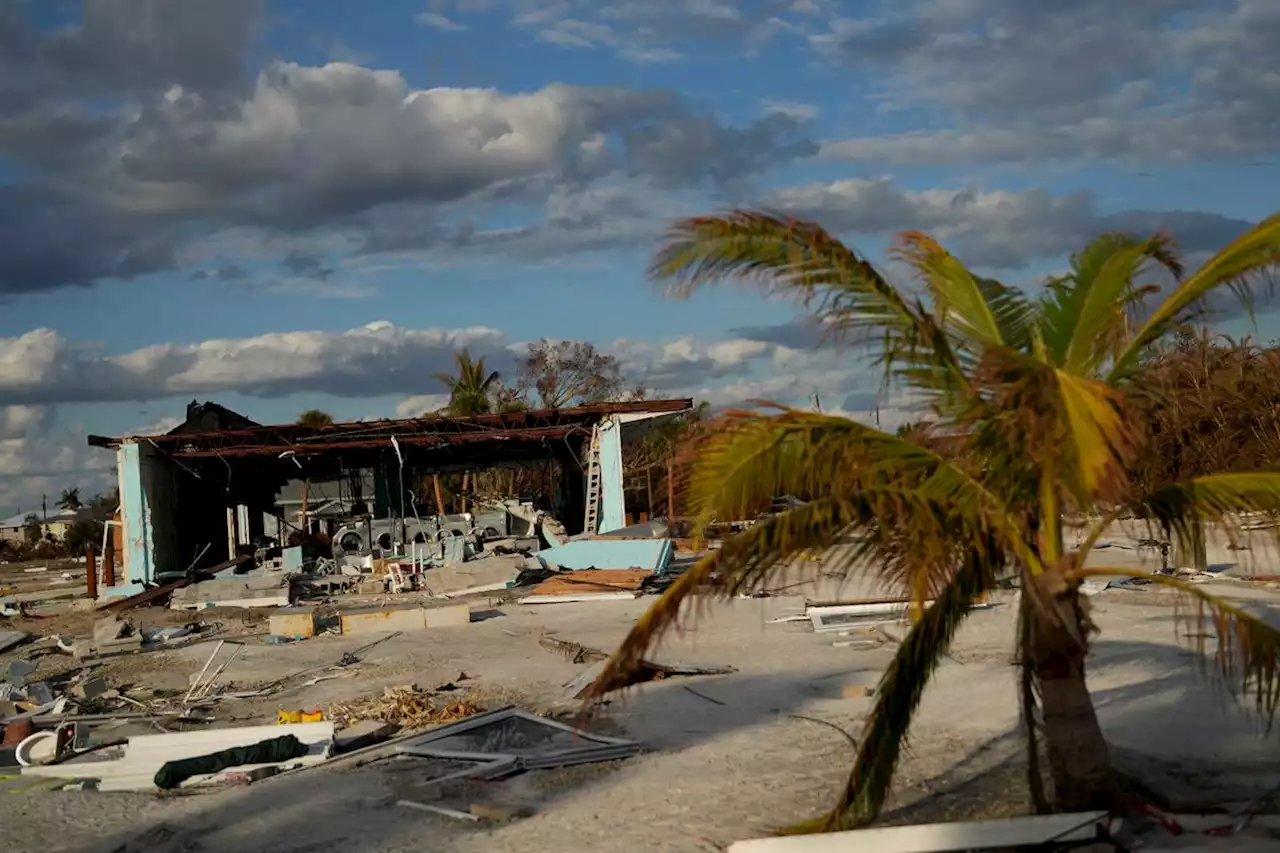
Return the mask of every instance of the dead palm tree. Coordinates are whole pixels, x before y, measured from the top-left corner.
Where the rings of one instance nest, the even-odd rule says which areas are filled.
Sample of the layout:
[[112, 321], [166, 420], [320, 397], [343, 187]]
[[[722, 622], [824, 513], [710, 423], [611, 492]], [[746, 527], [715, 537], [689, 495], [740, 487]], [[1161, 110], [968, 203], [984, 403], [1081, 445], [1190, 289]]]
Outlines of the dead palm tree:
[[[850, 548], [828, 554], [846, 572], [870, 568], [913, 601], [914, 624], [877, 689], [850, 777], [834, 810], [794, 831], [836, 830], [864, 824], [876, 818], [890, 788], [904, 737], [927, 683], [976, 597], [994, 589], [997, 575], [1010, 570], [1020, 579], [1019, 618], [1020, 697], [1030, 745], [1031, 784], [1038, 806], [1069, 810], [1111, 805], [1114, 784], [1106, 745], [1084, 680], [1091, 625], [1079, 584], [1091, 575], [1135, 575], [1135, 569], [1084, 565], [1103, 528], [1131, 511], [1186, 543], [1202, 541], [1205, 524], [1229, 527], [1237, 511], [1280, 512], [1280, 473], [1221, 474], [1162, 484], [1143, 494], [1128, 480], [1127, 465], [1143, 447], [1144, 435], [1127, 416], [1153, 347], [1181, 325], [1209, 292], [1224, 285], [1241, 286], [1280, 260], [1280, 214], [1260, 223], [1185, 278], [1167, 239], [1103, 235], [1073, 258], [1071, 269], [1035, 299], [973, 274], [928, 235], [901, 234], [894, 253], [919, 276], [919, 287], [900, 287], [816, 224], [737, 210], [676, 223], [650, 271], [682, 295], [721, 278], [751, 280], [814, 307], [838, 339], [883, 341], [885, 381], [922, 401], [932, 425], [895, 436], [845, 418], [781, 408], [771, 413], [730, 413], [701, 433], [686, 491], [698, 536], [712, 519], [732, 519], [782, 493], [818, 496], [728, 539], [675, 582], [637, 622], [591, 690], [594, 698], [629, 684], [645, 653], [669, 630], [693, 596], [727, 597], [769, 584], [801, 554], [848, 542]], [[1221, 671], [1270, 719], [1280, 701], [1280, 633], [1220, 598], [1170, 576], [1148, 573], [1145, 577], [1195, 598], [1216, 628]], [[1089, 528], [1079, 550], [1063, 549], [1062, 514], [1103, 519]], [[1153, 289], [1139, 282], [1159, 266], [1177, 281], [1154, 309], [1142, 304]], [[1039, 769], [1037, 742], [1046, 748], [1052, 792], [1046, 797]]]

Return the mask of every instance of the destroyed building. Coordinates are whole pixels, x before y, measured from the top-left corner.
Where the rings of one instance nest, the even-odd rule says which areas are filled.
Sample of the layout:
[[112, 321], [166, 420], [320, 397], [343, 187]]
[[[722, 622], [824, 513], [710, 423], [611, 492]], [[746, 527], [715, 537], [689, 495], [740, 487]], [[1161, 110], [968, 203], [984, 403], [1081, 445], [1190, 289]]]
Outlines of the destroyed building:
[[370, 421], [313, 426], [297, 424], [261, 425], [213, 403], [189, 404], [186, 423], [161, 436], [89, 437], [89, 445], [116, 451], [123, 534], [122, 570], [107, 594], [130, 594], [157, 582], [160, 577], [224, 564], [263, 539], [279, 539], [284, 531], [298, 528], [296, 482], [350, 484], [339, 500], [320, 489], [325, 498], [306, 508], [307, 524], [329, 522], [323, 533], [340, 533], [355, 504], [362, 504], [365, 518], [379, 521], [378, 544], [386, 550], [402, 549], [418, 538], [422, 523], [407, 486], [424, 476], [558, 461], [560, 516], [568, 533], [608, 531], [628, 524], [622, 473], [622, 448], [656, 424], [691, 410], [691, 399], [594, 404], [575, 408], [528, 411], [457, 418], [424, 418]]

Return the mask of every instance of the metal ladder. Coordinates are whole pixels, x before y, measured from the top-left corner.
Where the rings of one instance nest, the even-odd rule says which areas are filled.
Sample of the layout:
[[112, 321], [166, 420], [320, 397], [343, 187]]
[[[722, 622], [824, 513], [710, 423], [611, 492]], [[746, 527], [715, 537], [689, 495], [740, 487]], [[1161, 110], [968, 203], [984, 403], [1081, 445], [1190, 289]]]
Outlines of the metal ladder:
[[588, 534], [597, 533], [600, 496], [601, 492], [600, 437], [600, 428], [597, 424], [593, 429], [588, 452], [586, 497], [585, 502], [584, 532]]

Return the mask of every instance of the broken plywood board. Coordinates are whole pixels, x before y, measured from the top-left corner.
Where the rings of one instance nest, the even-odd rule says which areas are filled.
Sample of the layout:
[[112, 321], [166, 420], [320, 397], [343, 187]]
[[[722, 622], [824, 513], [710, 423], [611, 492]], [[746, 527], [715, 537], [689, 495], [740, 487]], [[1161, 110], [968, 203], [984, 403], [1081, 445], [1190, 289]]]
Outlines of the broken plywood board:
[[554, 575], [533, 587], [530, 591], [530, 595], [550, 595], [583, 594], [602, 592], [639, 591], [645, 582], [652, 577], [652, 573], [646, 570], [583, 570]]
[[642, 569], [660, 575], [664, 573], [670, 562], [675, 550], [670, 539], [656, 539], [586, 539], [572, 540], [563, 545], [536, 552], [535, 556], [546, 565], [577, 571], [590, 569], [609, 570]]
[[610, 600], [631, 600], [637, 596], [642, 585], [653, 574], [644, 570], [582, 570], [555, 575], [533, 587], [529, 594], [518, 601], [522, 604], [547, 604], [551, 603]]
[[983, 850], [1085, 842], [1096, 839], [1105, 839], [1109, 823], [1107, 811], [1022, 817], [998, 820], [911, 825], [797, 836], [764, 838], [735, 842], [728, 847], [729, 853], [878, 853], [952, 853], [956, 851]]

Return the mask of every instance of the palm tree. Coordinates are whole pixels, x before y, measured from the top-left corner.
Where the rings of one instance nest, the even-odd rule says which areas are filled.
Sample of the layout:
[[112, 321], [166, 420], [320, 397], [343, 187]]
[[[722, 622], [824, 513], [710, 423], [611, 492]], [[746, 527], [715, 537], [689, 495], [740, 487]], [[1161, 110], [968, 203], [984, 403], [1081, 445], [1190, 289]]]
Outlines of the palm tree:
[[[457, 376], [446, 373], [439, 373], [435, 376], [449, 388], [450, 398], [446, 409], [449, 416], [460, 417], [488, 414], [495, 411], [495, 397], [500, 388], [500, 376], [497, 371], [487, 372], [484, 356], [474, 361], [467, 348], [455, 352]], [[467, 492], [470, 480], [470, 472], [463, 472], [461, 508], [464, 513], [467, 507]], [[437, 502], [441, 503], [439, 495], [439, 480], [437, 475], [434, 481], [437, 493]]]
[[449, 388], [450, 397], [446, 412], [451, 416], [460, 417], [487, 414], [494, 410], [494, 394], [498, 387], [500, 377], [498, 371], [488, 372], [483, 357], [473, 360], [468, 350], [465, 348], [454, 353], [457, 372], [456, 376], [448, 373], [437, 373], [435, 377]]
[[72, 487], [62, 491], [57, 504], [61, 509], [69, 511], [77, 510], [83, 506], [80, 496], [80, 487]]
[[313, 427], [326, 426], [334, 423], [334, 419], [332, 415], [322, 410], [312, 408], [303, 412], [298, 415], [297, 421], [298, 425]]
[[[698, 536], [712, 519], [731, 519], [781, 493], [818, 496], [728, 539], [677, 580], [636, 623], [590, 691], [594, 698], [629, 684], [642, 659], [697, 596], [729, 597], [765, 585], [799, 555], [847, 542], [850, 555], [838, 568], [874, 567], [912, 601], [913, 625], [880, 683], [847, 784], [832, 812], [793, 831], [824, 831], [863, 825], [876, 817], [889, 791], [904, 736], [931, 675], [978, 596], [995, 589], [997, 576], [1010, 571], [1020, 580], [1018, 650], [1032, 792], [1039, 807], [1072, 810], [1113, 804], [1114, 784], [1108, 752], [1084, 678], [1092, 624], [1079, 585], [1092, 575], [1139, 575], [1134, 569], [1086, 565], [1086, 557], [1105, 528], [1130, 512], [1185, 543], [1202, 543], [1206, 524], [1229, 528], [1238, 511], [1280, 512], [1280, 474], [1258, 472], [1201, 476], [1140, 491], [1127, 475], [1147, 436], [1127, 415], [1144, 389], [1151, 351], [1185, 322], [1207, 294], [1224, 285], [1242, 286], [1280, 260], [1280, 214], [1258, 224], [1186, 278], [1167, 239], [1104, 235], [1073, 257], [1070, 269], [1035, 298], [973, 274], [930, 237], [914, 231], [900, 235], [894, 254], [920, 277], [919, 288], [900, 287], [816, 224], [747, 211], [678, 221], [652, 263], [651, 273], [681, 296], [721, 278], [754, 281], [816, 309], [839, 340], [881, 340], [885, 382], [923, 401], [931, 425], [894, 436], [849, 419], [789, 409], [727, 414], [701, 433], [686, 492]], [[1280, 633], [1229, 603], [1175, 577], [1152, 572], [1142, 576], [1194, 598], [1217, 627], [1221, 671], [1270, 719], [1280, 702]], [[1061, 520], [1065, 513], [1094, 519], [1077, 550], [1064, 550]], [[1176, 281], [1153, 309], [1143, 303], [1154, 290], [1138, 282], [1159, 267]], [[1045, 748], [1053, 790], [1046, 794], [1039, 767], [1040, 745]]]

